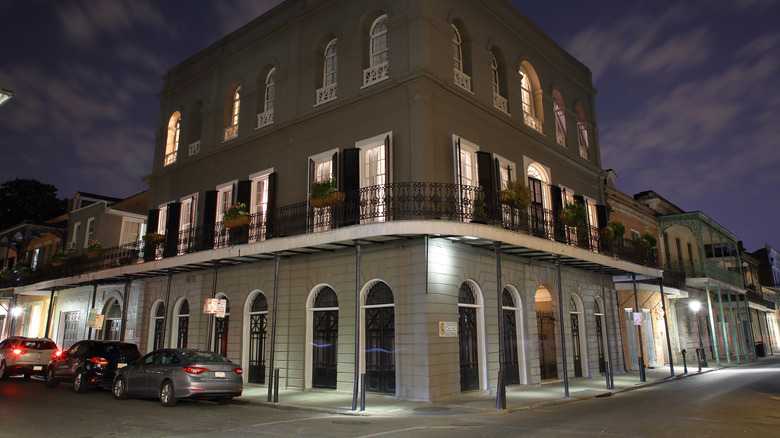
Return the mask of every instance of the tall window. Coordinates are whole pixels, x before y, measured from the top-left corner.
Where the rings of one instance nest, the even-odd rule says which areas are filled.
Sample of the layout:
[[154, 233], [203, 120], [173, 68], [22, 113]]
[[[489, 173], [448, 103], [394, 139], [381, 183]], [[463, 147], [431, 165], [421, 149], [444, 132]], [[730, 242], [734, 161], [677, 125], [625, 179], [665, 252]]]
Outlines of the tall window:
[[137, 243], [141, 238], [144, 233], [145, 225], [141, 222], [125, 219], [123, 221], [120, 242], [121, 245]]
[[491, 76], [493, 95], [493, 101], [494, 107], [508, 114], [507, 98], [502, 94], [501, 83], [501, 71], [495, 55], [493, 55], [491, 65]]
[[275, 82], [274, 80], [275, 68], [272, 68], [266, 78], [265, 84], [264, 103], [263, 112], [258, 115], [258, 128], [274, 123], [273, 122], [275, 91]]
[[177, 323], [176, 335], [177, 339], [176, 348], [187, 348], [188, 333], [189, 325], [189, 318], [190, 314], [188, 302], [185, 298], [179, 307], [178, 314], [174, 321]]
[[337, 80], [338, 64], [336, 48], [337, 39], [333, 38], [328, 44], [324, 52], [323, 75], [322, 88], [317, 89], [316, 104], [320, 104], [332, 100], [336, 98], [337, 88]]
[[461, 138], [455, 138], [456, 176], [456, 182], [463, 186], [478, 186], [477, 174], [476, 153], [480, 148], [476, 145], [471, 143]]
[[578, 144], [581, 157], [589, 160], [589, 145], [587, 124], [587, 120], [584, 111], [580, 106], [575, 107], [575, 111], [577, 115]]
[[367, 86], [387, 78], [389, 73], [388, 64], [388, 57], [387, 20], [387, 15], [382, 15], [374, 21], [369, 34], [370, 43], [369, 54], [370, 63], [369, 68], [364, 70], [363, 86]]
[[566, 147], [566, 123], [563, 99], [559, 91], [557, 89], [553, 91], [553, 106], [556, 123], [556, 140], [559, 145]]
[[240, 99], [241, 87], [242, 86], [238, 85], [235, 90], [232, 96], [232, 101], [229, 125], [225, 128], [223, 140], [224, 141], [230, 140], [238, 136], [239, 117], [240, 109]]
[[252, 182], [251, 189], [251, 201], [249, 207], [250, 214], [252, 215], [253, 227], [250, 236], [250, 241], [259, 241], [264, 235], [264, 224], [266, 223], [268, 207], [269, 185], [269, 179], [270, 171], [266, 171], [258, 175], [250, 176]]
[[176, 162], [178, 147], [179, 147], [180, 133], [181, 113], [178, 111], [174, 112], [169, 120], [167, 129], [166, 150], [164, 160], [164, 165], [166, 166]]
[[79, 238], [80, 238], [81, 224], [82, 223], [78, 222], [74, 224], [72, 238], [71, 237], [70, 248], [75, 250], [78, 246]]
[[85, 247], [89, 246], [94, 237], [94, 225], [95, 219], [93, 218], [89, 218], [87, 222], [86, 228], [85, 241], [84, 247]]
[[229, 209], [232, 204], [233, 200], [233, 185], [232, 183], [218, 188], [218, 199], [216, 217], [217, 222], [222, 222], [223, 214]]
[[194, 194], [181, 199], [180, 206], [180, 223], [179, 229], [180, 235], [178, 236], [179, 246], [179, 254], [187, 253], [193, 248], [194, 238], [192, 231], [195, 226], [195, 220], [197, 209], [197, 194]]
[[523, 111], [524, 123], [528, 126], [541, 133], [542, 131], [542, 125], [540, 120], [536, 116], [536, 110], [533, 99], [534, 98], [533, 93], [534, 92], [528, 71], [524, 67], [520, 67], [519, 72], [521, 80], [521, 95]]
[[385, 184], [389, 183], [389, 162], [391, 142], [391, 133], [387, 133], [356, 143], [356, 147], [360, 149], [360, 187], [365, 190], [368, 201], [365, 212], [367, 221], [379, 221], [384, 220], [386, 193]]
[[455, 84], [468, 91], [471, 91], [471, 77], [465, 72], [465, 65], [462, 47], [462, 42], [461, 35], [457, 27], [453, 24], [452, 26], [453, 30], [453, 34], [451, 42], [454, 73], [454, 80]]

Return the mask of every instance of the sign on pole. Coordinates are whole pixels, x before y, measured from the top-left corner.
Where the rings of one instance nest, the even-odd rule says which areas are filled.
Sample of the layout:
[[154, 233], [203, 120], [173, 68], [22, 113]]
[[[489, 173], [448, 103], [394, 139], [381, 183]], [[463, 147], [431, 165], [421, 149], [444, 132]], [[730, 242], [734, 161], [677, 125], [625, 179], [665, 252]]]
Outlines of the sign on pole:
[[641, 312], [635, 312], [633, 313], [634, 325], [635, 325], [639, 326], [643, 324], [643, 316]]
[[219, 318], [223, 318], [226, 316], [227, 300], [225, 299], [209, 298], [205, 300], [203, 314], [213, 314]]

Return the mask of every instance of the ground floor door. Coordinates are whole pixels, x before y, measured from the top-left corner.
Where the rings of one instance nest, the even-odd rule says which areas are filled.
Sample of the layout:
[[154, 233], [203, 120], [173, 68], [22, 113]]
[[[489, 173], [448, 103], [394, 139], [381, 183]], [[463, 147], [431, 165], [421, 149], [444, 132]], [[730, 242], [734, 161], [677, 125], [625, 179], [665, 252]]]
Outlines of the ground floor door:
[[504, 319], [503, 323], [504, 333], [504, 369], [505, 383], [508, 385], [515, 385], [520, 384], [519, 359], [516, 317], [516, 311], [503, 309], [503, 313]]
[[606, 371], [606, 365], [605, 354], [604, 339], [602, 329], [602, 315], [595, 315], [595, 324], [598, 353], [599, 371], [603, 375]]
[[459, 307], [459, 328], [460, 370], [461, 391], [467, 391], [479, 389], [478, 349], [477, 334], [477, 321], [476, 308], [470, 307]]
[[573, 365], [575, 377], [583, 377], [582, 368], [582, 362], [580, 341], [579, 318], [579, 314], [575, 313], [570, 313], [571, 321], [572, 350], [573, 360]]
[[249, 348], [249, 358], [248, 381], [251, 383], [256, 383], [265, 384], [265, 369], [264, 346], [266, 338], [266, 331], [267, 325], [266, 314], [251, 314], [250, 319]]
[[555, 340], [555, 319], [552, 311], [537, 311], [537, 322], [539, 338], [539, 355], [540, 371], [542, 380], [558, 379], [557, 366], [557, 362]]
[[366, 329], [365, 337], [366, 341], [366, 387], [367, 391], [389, 394], [395, 394], [396, 389], [395, 380], [395, 374], [394, 319], [394, 307], [381, 307], [365, 309]]
[[327, 311], [313, 311], [314, 318], [313, 325], [312, 386], [315, 388], [336, 389], [337, 381], [337, 353], [338, 331], [338, 312], [334, 310]]

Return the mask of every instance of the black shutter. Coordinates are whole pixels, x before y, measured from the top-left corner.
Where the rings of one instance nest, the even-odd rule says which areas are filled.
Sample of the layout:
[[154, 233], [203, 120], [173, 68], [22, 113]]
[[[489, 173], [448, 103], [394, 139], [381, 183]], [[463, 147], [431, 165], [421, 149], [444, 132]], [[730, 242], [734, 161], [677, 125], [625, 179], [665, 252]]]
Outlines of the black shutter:
[[159, 219], [159, 209], [148, 210], [147, 223], [147, 233], [156, 233], [158, 225]]
[[251, 202], [251, 193], [252, 181], [248, 180], [243, 180], [238, 182], [238, 185], [236, 193], [236, 203], [245, 203], [249, 209]]
[[552, 210], [556, 216], [563, 207], [562, 192], [560, 186], [550, 185]]
[[487, 152], [478, 151], [476, 152], [477, 160], [478, 185], [488, 192], [496, 190], [495, 174], [493, 158], [492, 154]]
[[315, 181], [315, 164], [314, 160], [310, 159], [309, 160], [309, 172], [308, 181], [307, 194], [308, 196], [311, 192], [311, 186]]
[[338, 188], [339, 186], [339, 180], [340, 182], [339, 175], [338, 156], [338, 152], [335, 152], [332, 157], [331, 164], [331, 169], [332, 179]]
[[573, 197], [575, 202], [577, 202], [584, 206], [586, 206], [584, 198], [582, 195], [574, 195]]
[[166, 231], [165, 233], [167, 237], [163, 254], [164, 257], [171, 257], [177, 255], [177, 250], [179, 238], [179, 231], [181, 212], [181, 203], [177, 202], [172, 202], [167, 205], [167, 216]]
[[390, 184], [391, 180], [390, 174], [391, 168], [391, 155], [390, 142], [391, 140], [389, 135], [387, 135], [384, 142], [385, 152], [385, 182]]
[[216, 211], [218, 200], [218, 191], [214, 190], [205, 192], [204, 202], [203, 211], [204, 209], [203, 228], [203, 241], [201, 245], [203, 249], [212, 249], [214, 246], [214, 238], [216, 218]]
[[456, 184], [461, 185], [462, 183], [462, 179], [461, 156], [461, 140], [459, 137], [456, 142], [455, 149], [455, 159], [456, 173], [455, 177], [456, 181]]
[[276, 174], [275, 172], [268, 175], [268, 179], [267, 181], [268, 187], [267, 210], [266, 214], [265, 235], [266, 239], [274, 236], [277, 234], [275, 230], [274, 225], [276, 218], [276, 196], [275, 192], [276, 180]]
[[602, 205], [596, 205], [597, 216], [598, 220], [598, 229], [602, 229], [606, 227], [608, 222], [606, 206]]
[[360, 210], [359, 206], [360, 190], [360, 170], [359, 166], [360, 160], [360, 148], [345, 148], [342, 153], [342, 184], [341, 189], [345, 192], [346, 196], [344, 207], [344, 225], [358, 224]]

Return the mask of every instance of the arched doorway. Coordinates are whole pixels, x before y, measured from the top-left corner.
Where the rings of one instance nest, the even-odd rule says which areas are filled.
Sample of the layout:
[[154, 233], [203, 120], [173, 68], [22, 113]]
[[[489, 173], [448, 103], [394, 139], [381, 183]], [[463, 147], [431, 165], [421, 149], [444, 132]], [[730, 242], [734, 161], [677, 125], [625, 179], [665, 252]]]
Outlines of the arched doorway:
[[595, 324], [595, 325], [598, 354], [599, 373], [604, 374], [606, 371], [606, 363], [605, 354], [603, 318], [604, 315], [601, 310], [600, 302], [600, 298], [597, 297], [594, 301], [594, 309], [593, 307]]
[[395, 357], [394, 307], [394, 299], [392, 291], [386, 283], [379, 281], [372, 285], [366, 294], [363, 307], [365, 326], [365, 365], [366, 385], [367, 391], [389, 394], [396, 394]]
[[317, 293], [314, 300], [312, 311], [312, 388], [336, 389], [337, 384], [338, 346], [338, 298], [334, 290], [328, 286], [324, 286]]
[[265, 373], [266, 367], [264, 354], [267, 330], [267, 316], [268, 306], [266, 298], [262, 292], [258, 292], [253, 299], [248, 315], [249, 319], [249, 344], [248, 381], [251, 383], [265, 383]]
[[582, 377], [583, 375], [582, 368], [582, 361], [580, 331], [580, 318], [581, 314], [578, 310], [574, 297], [570, 297], [569, 310], [571, 325], [572, 352], [574, 373], [574, 377]]
[[549, 291], [546, 287], [540, 287], [536, 292], [535, 299], [539, 345], [539, 361], [541, 380], [558, 379], [557, 356], [555, 337], [555, 319], [552, 307], [552, 297]]
[[103, 340], [118, 341], [121, 335], [121, 328], [122, 308], [119, 302], [116, 298], [112, 298], [106, 305], [104, 311], [105, 318]]
[[219, 295], [215, 298], [226, 300], [225, 314], [223, 318], [221, 318], [215, 315], [214, 334], [214, 345], [213, 351], [227, 357], [228, 333], [230, 314], [230, 302], [226, 295]]
[[161, 301], [157, 301], [152, 307], [151, 317], [150, 332], [152, 334], [151, 341], [150, 350], [155, 350], [163, 348], [164, 338], [164, 330], [165, 304]]
[[504, 333], [503, 339], [504, 341], [504, 362], [503, 366], [506, 385], [516, 385], [522, 383], [521, 363], [520, 359], [522, 355], [520, 339], [522, 339], [521, 318], [521, 310], [520, 303], [516, 293], [508, 288], [504, 288], [502, 295], [503, 325]]
[[190, 313], [188, 301], [185, 297], [179, 304], [174, 318], [174, 322], [176, 325], [174, 332], [176, 333], [176, 348], [187, 348], [188, 344], [188, 339], [189, 319]]
[[459, 291], [458, 300], [459, 317], [458, 322], [461, 392], [480, 389], [479, 359], [480, 355], [479, 331], [480, 325], [479, 315], [481, 310], [481, 298], [475, 285], [467, 281], [462, 284]]

